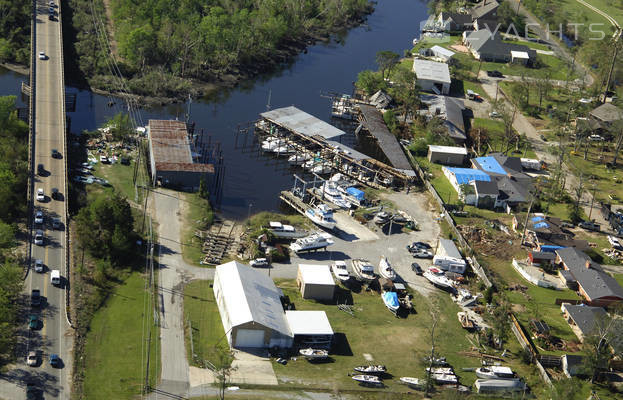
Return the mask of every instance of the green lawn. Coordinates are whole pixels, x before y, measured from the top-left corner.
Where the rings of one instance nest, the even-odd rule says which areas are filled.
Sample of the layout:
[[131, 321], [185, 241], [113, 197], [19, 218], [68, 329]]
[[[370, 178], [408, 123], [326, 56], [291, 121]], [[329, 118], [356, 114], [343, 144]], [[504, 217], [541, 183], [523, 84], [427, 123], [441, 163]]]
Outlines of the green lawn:
[[84, 389], [85, 399], [135, 399], [140, 393], [144, 382], [145, 360], [141, 353], [147, 339], [148, 332], [143, 332], [144, 316], [151, 328], [150, 367], [150, 385], [155, 386], [158, 382], [160, 366], [159, 339], [159, 330], [154, 324], [152, 308], [145, 309], [145, 281], [140, 273], [132, 273], [124, 282], [111, 293], [107, 301], [95, 314], [91, 322], [89, 332], [87, 336], [84, 355], [86, 368], [84, 372]]
[[187, 263], [197, 266], [201, 266], [200, 262], [203, 258], [203, 254], [202, 250], [203, 240], [195, 235], [196, 230], [208, 230], [213, 220], [214, 216], [209, 201], [200, 197], [197, 193], [180, 193], [183, 199], [182, 224], [182, 252], [183, 258]]
[[481, 64], [479, 60], [474, 59], [471, 54], [463, 53], [457, 53], [453, 58], [457, 58], [461, 68], [474, 74], [478, 72], [480, 64], [480, 71], [497, 70], [505, 75], [516, 76], [521, 76], [523, 75], [538, 78], [546, 77], [549, 73], [550, 79], [566, 80], [568, 69], [564, 60], [554, 56], [538, 54], [537, 58], [542, 65], [540, 68], [532, 68], [517, 64], [489, 62], [483, 61]]
[[542, 50], [549, 51], [551, 50], [548, 45], [539, 43], [531, 42], [533, 41], [515, 40], [503, 40], [503, 42], [512, 44], [523, 45], [535, 50]]
[[[184, 289], [185, 342], [188, 360], [192, 360], [190, 364], [201, 367], [204, 360], [211, 360], [213, 356], [215, 347], [217, 345], [223, 348], [227, 348], [228, 344], [215, 300], [213, 291], [211, 287], [212, 281], [191, 281]], [[192, 330], [192, 335], [194, 355], [192, 354], [190, 344], [191, 328]]]

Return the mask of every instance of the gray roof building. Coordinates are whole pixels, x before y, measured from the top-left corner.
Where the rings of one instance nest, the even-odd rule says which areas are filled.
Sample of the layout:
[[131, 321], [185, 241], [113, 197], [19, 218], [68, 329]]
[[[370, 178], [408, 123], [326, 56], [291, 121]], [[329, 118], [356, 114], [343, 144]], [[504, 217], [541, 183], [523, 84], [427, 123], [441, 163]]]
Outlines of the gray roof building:
[[432, 117], [435, 116], [443, 119], [444, 125], [448, 131], [448, 135], [458, 144], [464, 143], [467, 138], [465, 131], [465, 128], [463, 112], [465, 108], [463, 100], [447, 96], [422, 94], [420, 97], [423, 103], [427, 104], [428, 110], [427, 114]]
[[568, 303], [564, 303], [563, 306], [566, 313], [568, 317], [581, 333], [581, 339], [594, 333], [598, 319], [603, 319], [607, 318], [607, 312], [601, 307], [596, 307], [581, 305], [573, 305]]
[[413, 69], [415, 73], [418, 80], [429, 80], [451, 84], [451, 79], [448, 66], [446, 63], [431, 61], [427, 60], [415, 59], [413, 65]]
[[510, 43], [503, 42], [498, 32], [493, 33], [487, 28], [469, 32], [464, 32], [464, 42], [476, 58], [486, 61], [501, 62], [506, 62], [511, 61], [511, 51], [527, 52], [530, 62], [536, 58], [536, 51], [526, 46]]
[[623, 110], [610, 103], [605, 103], [594, 109], [589, 113], [590, 117], [591, 117], [601, 123], [610, 124], [623, 119]]
[[614, 278], [604, 272], [600, 264], [593, 262], [588, 255], [578, 249], [568, 247], [556, 250], [558, 256], [557, 261], [561, 263], [565, 269], [569, 270], [578, 283], [580, 293], [588, 300], [591, 305], [602, 306], [606, 306], [612, 302], [623, 301], [623, 289]]
[[451, 12], [441, 12], [438, 18], [440, 23], [442, 23], [445, 30], [454, 31], [464, 30], [472, 27], [472, 18], [471, 14], [463, 14]]
[[485, 0], [475, 5], [470, 11], [472, 20], [482, 19], [486, 20], [493, 21], [497, 20], [497, 10], [499, 6], [498, 2], [494, 0]]
[[474, 181], [474, 183], [475, 189], [478, 195], [493, 195], [498, 196], [499, 192], [498, 186], [496, 182], [492, 181], [486, 182], [488, 181]]

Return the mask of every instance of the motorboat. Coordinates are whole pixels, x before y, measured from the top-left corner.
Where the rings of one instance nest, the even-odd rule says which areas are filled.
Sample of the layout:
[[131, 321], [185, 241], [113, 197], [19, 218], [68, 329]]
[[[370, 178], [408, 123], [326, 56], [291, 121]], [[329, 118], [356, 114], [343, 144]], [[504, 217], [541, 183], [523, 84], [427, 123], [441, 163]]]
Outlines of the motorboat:
[[381, 258], [379, 264], [379, 274], [383, 277], [392, 280], [392, 281], [396, 278], [396, 274], [394, 270], [385, 256], [381, 256]]
[[351, 208], [351, 203], [343, 197], [337, 188], [337, 186], [334, 182], [328, 181], [323, 185], [322, 190], [323, 197], [332, 203], [342, 208], [349, 209]]
[[343, 261], [336, 261], [331, 265], [331, 269], [333, 274], [338, 281], [343, 283], [348, 281], [350, 279], [350, 275], [347, 269], [347, 264]]
[[433, 267], [429, 267], [429, 268], [423, 275], [426, 279], [430, 281], [434, 285], [443, 289], [450, 289], [454, 290], [454, 283], [450, 279], [445, 276], [444, 272], [437, 268]]
[[327, 358], [329, 354], [327, 350], [321, 349], [306, 348], [304, 349], [300, 349], [299, 352], [300, 354], [309, 360], [316, 360], [323, 359]]
[[425, 360], [427, 363], [431, 363], [432, 360], [432, 366], [443, 366], [448, 365], [448, 363], [446, 359], [446, 357], [433, 357], [431, 361], [431, 357], [429, 356], [430, 357], [426, 357]]
[[412, 388], [417, 389], [421, 388], [423, 386], [423, 382], [420, 381], [420, 379], [412, 377], [400, 377], [400, 382], [407, 385]]
[[365, 282], [371, 282], [376, 278], [373, 265], [368, 262], [367, 260], [363, 259], [353, 259], [352, 264], [353, 270], [359, 279]]
[[374, 375], [381, 375], [387, 372], [386, 366], [382, 365], [363, 365], [365, 366], [360, 366], [354, 367], [354, 371], [365, 374]]
[[294, 227], [290, 225], [285, 225], [280, 222], [270, 221], [268, 229], [276, 238], [294, 239], [301, 238], [307, 236], [309, 233], [303, 230], [298, 230]]
[[458, 312], [457, 315], [459, 321], [462, 327], [469, 330], [475, 328], [475, 324], [473, 320], [468, 316], [467, 312]]
[[289, 145], [281, 145], [269, 151], [279, 156], [287, 156], [291, 155], [295, 153], [295, 148]]
[[377, 376], [371, 375], [366, 375], [360, 374], [362, 375], [356, 375], [352, 376], [352, 379], [363, 384], [370, 385], [380, 385], [382, 384], [382, 380]]
[[452, 374], [443, 374], [431, 373], [431, 379], [440, 384], [456, 384], [458, 383], [458, 379], [456, 375]]
[[384, 224], [386, 223], [390, 220], [391, 216], [392, 215], [384, 211], [380, 211], [374, 216], [373, 221], [374, 223], [379, 224]]
[[397, 294], [396, 292], [384, 291], [383, 291], [381, 295], [382, 298], [384, 303], [390, 312], [392, 312], [395, 316], [398, 311], [400, 307], [400, 305]]
[[293, 243], [291, 244], [290, 249], [296, 253], [321, 249], [325, 249], [334, 243], [330, 234], [323, 232], [317, 232], [306, 237], [298, 239]]
[[476, 368], [475, 372], [477, 377], [483, 379], [516, 379], [515, 375], [511, 368], [502, 366], [489, 366], [487, 367]]
[[310, 160], [312, 156], [308, 153], [295, 153], [288, 158], [288, 163], [292, 165], [301, 165]]
[[510, 392], [523, 391], [527, 388], [524, 382], [518, 379], [513, 380], [509, 379], [504, 380], [502, 379], [477, 379], [474, 384], [474, 388], [475, 387], [478, 393], [494, 393], [499, 394], [505, 392]]
[[454, 372], [452, 368], [450, 367], [435, 367], [431, 368], [427, 367], [425, 371], [429, 372], [429, 369], [432, 374], [443, 374], [454, 375]]
[[333, 218], [333, 213], [332, 209], [325, 204], [321, 204], [317, 206], [309, 209], [305, 211], [305, 216], [312, 220], [316, 224], [324, 228], [331, 230], [335, 228], [336, 222]]
[[611, 235], [608, 235], [607, 238], [612, 247], [613, 248], [619, 250], [623, 250], [623, 245], [620, 240], [620, 239]]

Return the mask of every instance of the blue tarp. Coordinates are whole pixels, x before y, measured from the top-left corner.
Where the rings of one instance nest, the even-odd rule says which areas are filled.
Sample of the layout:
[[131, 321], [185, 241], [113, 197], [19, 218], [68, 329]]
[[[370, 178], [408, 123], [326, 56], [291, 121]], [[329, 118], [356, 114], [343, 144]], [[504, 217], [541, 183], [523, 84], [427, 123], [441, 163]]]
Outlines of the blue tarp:
[[346, 189], [346, 191], [349, 195], [353, 197], [359, 201], [362, 201], [364, 198], [365, 193], [362, 191], [358, 189], [353, 187], [350, 187]]
[[481, 167], [484, 171], [493, 173], [502, 174], [506, 175], [506, 171], [504, 169], [494, 157], [489, 156], [485, 157], [479, 157], [474, 159]]
[[542, 245], [540, 251], [545, 252], [549, 252], [553, 253], [557, 250], [563, 248], [564, 248], [564, 246], [548, 245]]
[[547, 228], [550, 226], [545, 222], [541, 222], [534, 224], [534, 228], [537, 229], [543, 228]]
[[472, 181], [491, 181], [490, 176], [486, 173], [477, 169], [463, 168], [445, 167], [449, 171], [454, 174], [459, 185], [462, 184], [468, 184]]
[[535, 222], [543, 221], [544, 219], [544, 217], [540, 216], [536, 216], [531, 218], [531, 221], [537, 223]]
[[386, 292], [384, 293], [383, 294], [383, 298], [386, 304], [393, 307], [398, 307], [399, 303], [397, 293], [393, 292]]

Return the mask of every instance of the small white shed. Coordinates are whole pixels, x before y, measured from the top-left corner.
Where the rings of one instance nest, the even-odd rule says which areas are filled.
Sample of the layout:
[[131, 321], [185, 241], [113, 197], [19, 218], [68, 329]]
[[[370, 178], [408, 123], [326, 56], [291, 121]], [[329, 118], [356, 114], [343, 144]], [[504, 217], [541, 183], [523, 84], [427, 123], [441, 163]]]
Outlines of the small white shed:
[[294, 345], [300, 347], [310, 347], [324, 349], [330, 349], [334, 333], [325, 312], [323, 311], [295, 311], [287, 310], [286, 316], [294, 341]]
[[306, 299], [323, 300], [332, 300], [334, 295], [335, 287], [335, 283], [331, 274], [330, 267], [327, 265], [316, 265], [300, 264], [297, 276], [297, 285], [301, 292], [302, 297]]
[[436, 45], [432, 47], [431, 46], [430, 50], [434, 56], [444, 60], [446, 62], [456, 54], [453, 51], [449, 50], [438, 45]]

